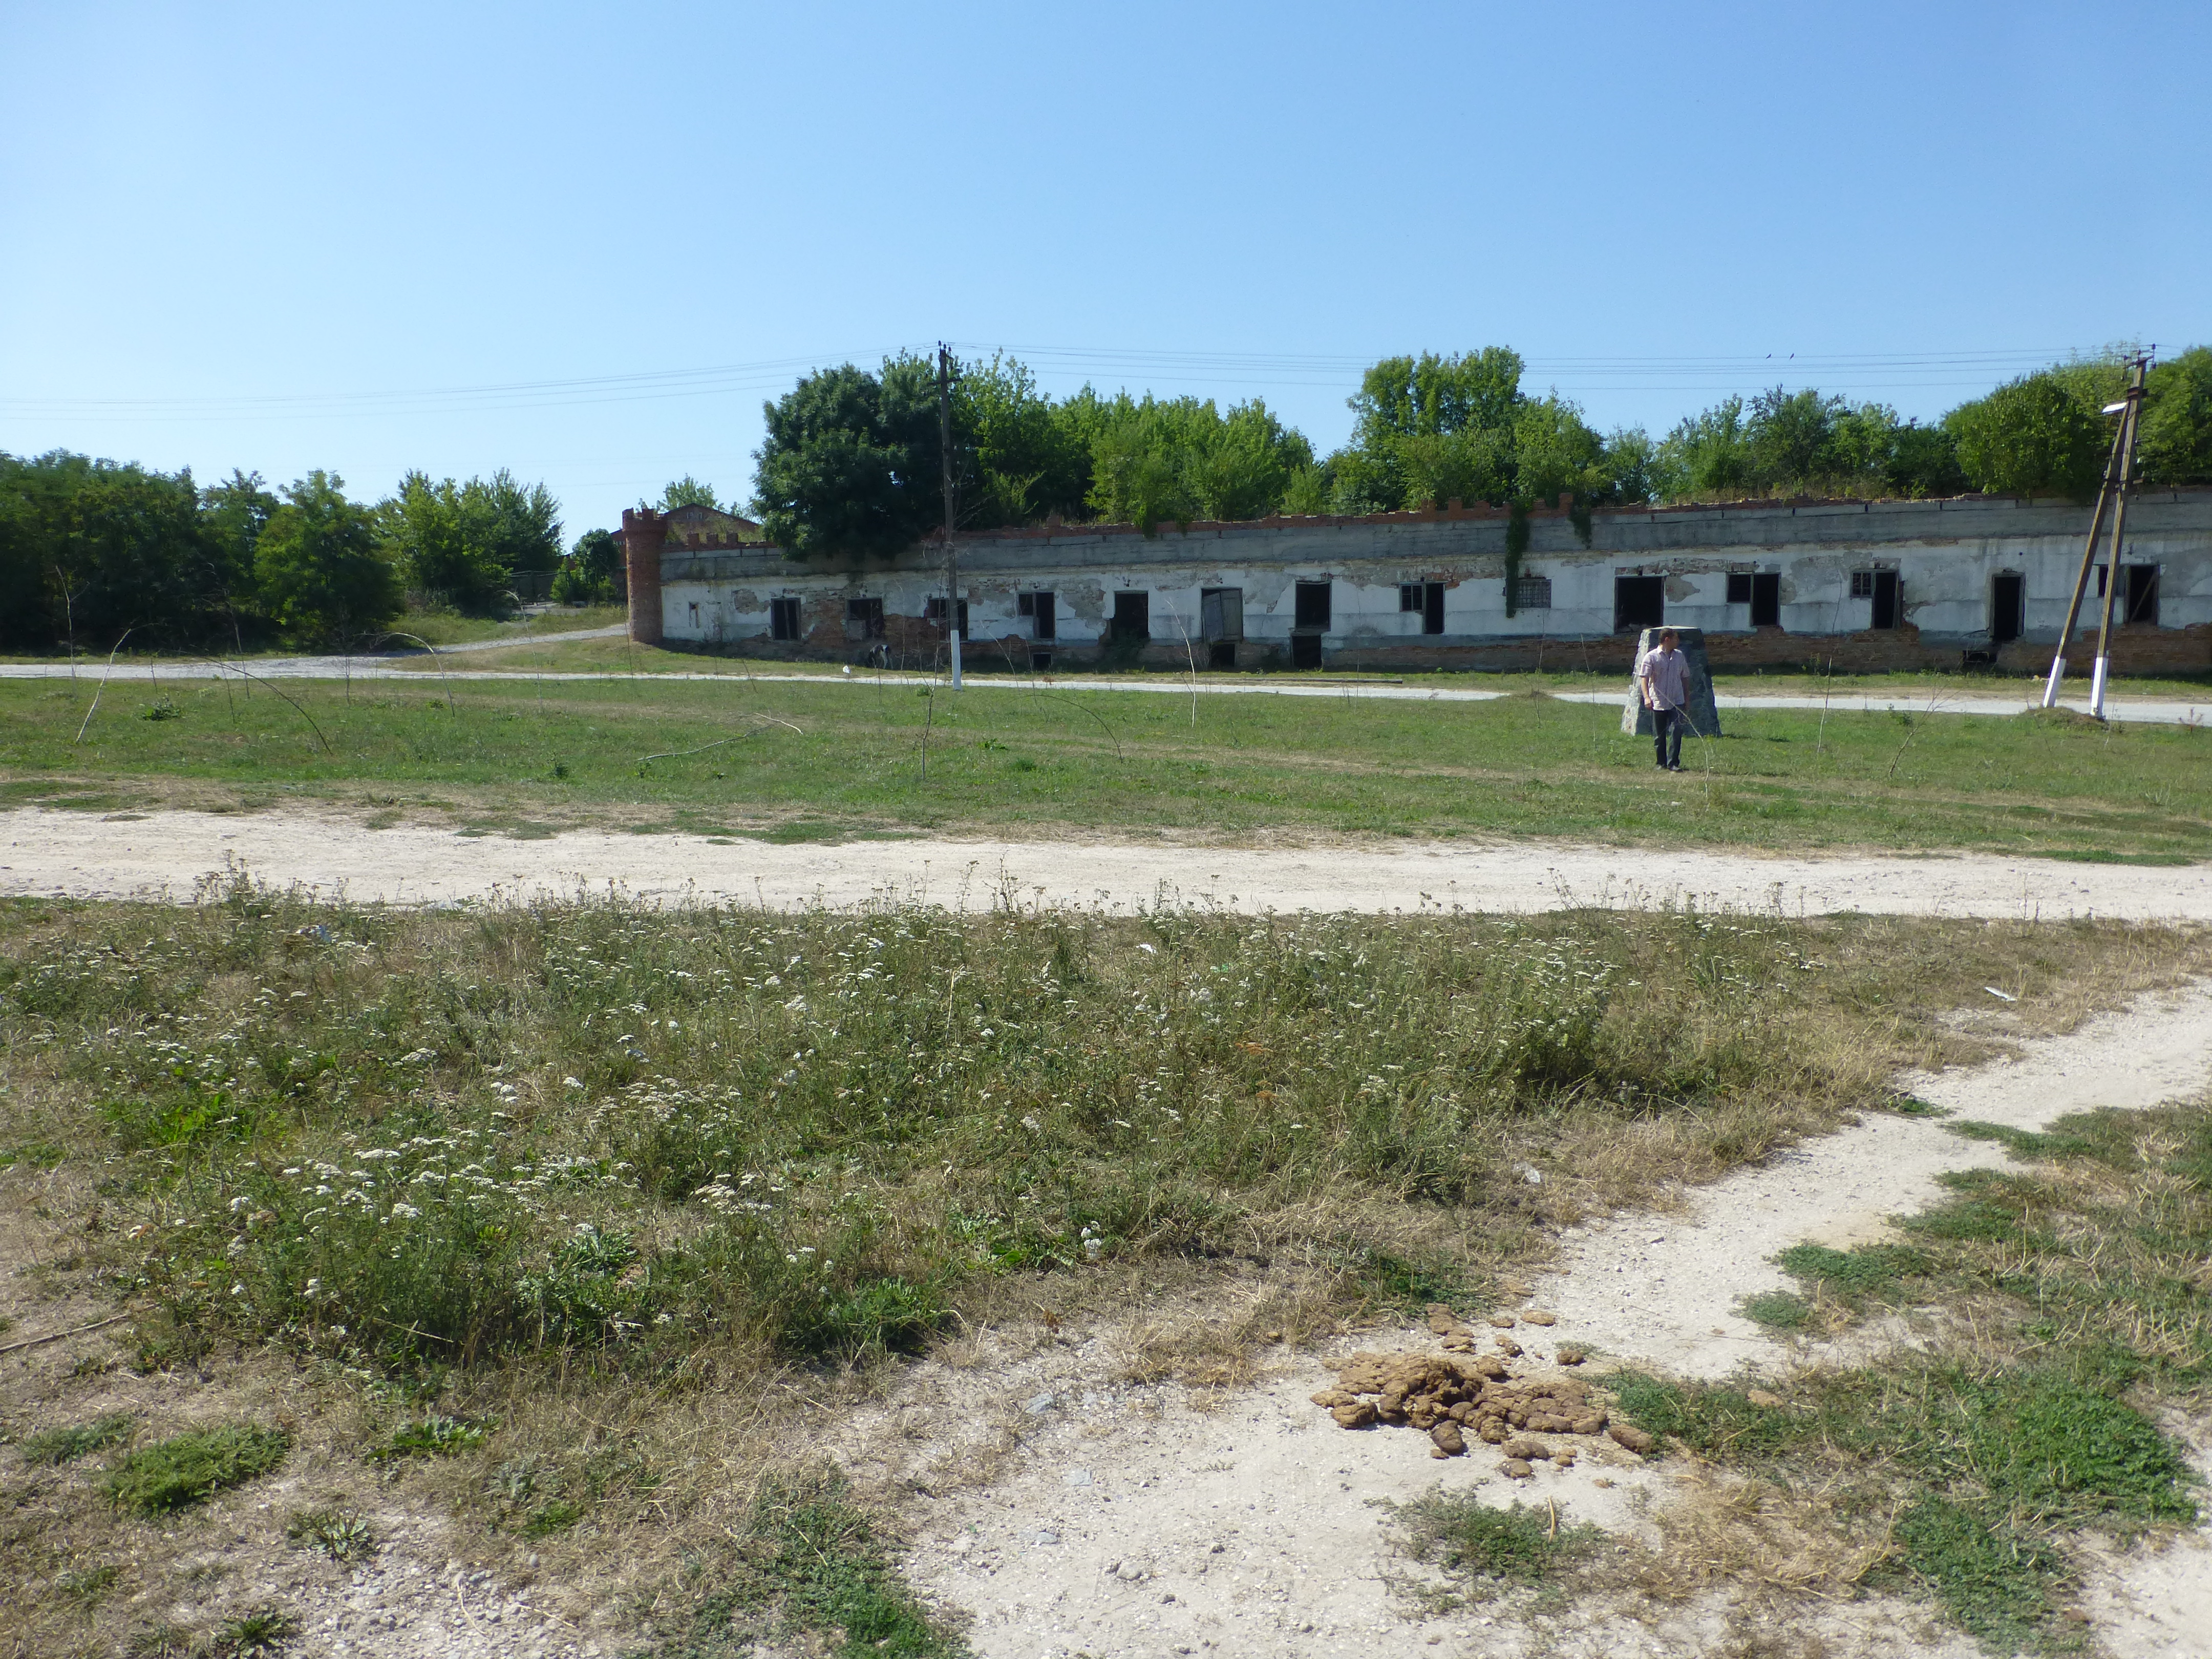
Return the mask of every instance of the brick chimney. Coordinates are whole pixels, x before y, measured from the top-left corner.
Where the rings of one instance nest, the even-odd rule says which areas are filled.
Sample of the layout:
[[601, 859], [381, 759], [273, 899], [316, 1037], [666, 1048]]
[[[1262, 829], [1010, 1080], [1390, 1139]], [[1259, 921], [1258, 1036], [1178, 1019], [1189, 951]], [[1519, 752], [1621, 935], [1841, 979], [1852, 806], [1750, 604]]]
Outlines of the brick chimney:
[[663, 641], [663, 614], [660, 574], [662, 549], [667, 534], [667, 516], [645, 508], [623, 509], [622, 537], [625, 551], [629, 638], [634, 642], [657, 646]]

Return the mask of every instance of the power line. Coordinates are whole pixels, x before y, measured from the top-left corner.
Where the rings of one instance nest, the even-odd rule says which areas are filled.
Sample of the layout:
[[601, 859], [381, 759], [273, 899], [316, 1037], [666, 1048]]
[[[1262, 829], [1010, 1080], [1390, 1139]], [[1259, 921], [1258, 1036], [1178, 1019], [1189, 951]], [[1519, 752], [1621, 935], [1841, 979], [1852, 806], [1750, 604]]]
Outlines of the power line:
[[[393, 417], [714, 398], [786, 386], [799, 375], [838, 362], [874, 362], [912, 348], [896, 346], [614, 374], [364, 391], [141, 398], [0, 397], [0, 417], [158, 422]], [[1749, 384], [1833, 376], [1869, 389], [1972, 389], [2001, 376], [2095, 353], [2064, 347], [1979, 351], [1533, 356], [1524, 359], [1524, 380], [1584, 393], [1728, 392]], [[1164, 350], [969, 341], [951, 343], [977, 356], [1000, 352], [1054, 375], [1133, 375], [1170, 386], [1351, 387], [1379, 356]]]

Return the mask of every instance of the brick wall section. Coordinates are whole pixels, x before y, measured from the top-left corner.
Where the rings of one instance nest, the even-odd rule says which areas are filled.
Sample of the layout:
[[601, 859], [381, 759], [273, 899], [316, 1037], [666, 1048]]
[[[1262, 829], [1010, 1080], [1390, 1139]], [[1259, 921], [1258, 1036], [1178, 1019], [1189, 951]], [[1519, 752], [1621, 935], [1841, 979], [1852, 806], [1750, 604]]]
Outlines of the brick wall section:
[[663, 544], [668, 530], [666, 516], [644, 508], [625, 508], [623, 514], [622, 535], [625, 553], [629, 636], [636, 644], [661, 645], [664, 635], [661, 574]]

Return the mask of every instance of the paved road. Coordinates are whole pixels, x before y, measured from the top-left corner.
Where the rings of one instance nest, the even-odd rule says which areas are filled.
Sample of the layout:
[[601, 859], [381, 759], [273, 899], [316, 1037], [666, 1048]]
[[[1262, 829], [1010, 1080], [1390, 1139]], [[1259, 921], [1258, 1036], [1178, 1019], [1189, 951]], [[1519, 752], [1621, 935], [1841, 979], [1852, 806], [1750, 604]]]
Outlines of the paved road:
[[[422, 679], [433, 674], [469, 682], [513, 680], [552, 683], [626, 680], [718, 683], [767, 681], [823, 688], [872, 685], [878, 678], [865, 672], [842, 674], [764, 672], [622, 673], [445, 668], [441, 659], [455, 653], [623, 636], [625, 628], [617, 626], [542, 635], [529, 641], [500, 640], [439, 647], [435, 666], [417, 652], [402, 658], [312, 656], [252, 660], [249, 672], [265, 678]], [[1117, 677], [1055, 676], [1047, 680], [991, 674], [969, 678], [967, 688], [979, 692], [1074, 690], [1172, 696], [1254, 696], [1443, 702], [1483, 702], [1513, 695], [1513, 691], [1414, 681], [1295, 679], [1278, 676], [1181, 681], [1166, 675]], [[2011, 717], [2039, 702], [2035, 693], [1991, 696], [1942, 692], [1902, 695], [1843, 692], [1826, 696], [1724, 694], [1715, 699], [1721, 710], [1827, 709], [1833, 714], [1908, 712], [1916, 714]], [[2120, 722], [2201, 725], [2212, 721], [2212, 701], [2112, 697], [2107, 712]], [[146, 663], [118, 663], [112, 678], [124, 683], [210, 679], [236, 670], [214, 661]], [[0, 678], [52, 679], [71, 676], [66, 664], [0, 664]], [[1618, 708], [1626, 694], [1620, 690], [1558, 693], [1561, 701]], [[909, 674], [895, 677], [903, 684], [944, 684], [933, 677]], [[2067, 698], [2062, 705], [2074, 713], [2087, 714], [2086, 698]], [[94, 678], [93, 667], [80, 664], [79, 680]]]

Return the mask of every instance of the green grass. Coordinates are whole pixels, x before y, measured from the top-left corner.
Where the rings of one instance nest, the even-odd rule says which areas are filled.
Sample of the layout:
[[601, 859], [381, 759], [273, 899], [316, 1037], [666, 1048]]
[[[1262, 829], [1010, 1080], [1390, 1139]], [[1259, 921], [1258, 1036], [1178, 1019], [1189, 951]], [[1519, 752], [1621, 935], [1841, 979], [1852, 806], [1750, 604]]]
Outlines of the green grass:
[[313, 798], [437, 817], [482, 832], [538, 834], [588, 823], [796, 839], [956, 829], [1251, 836], [1291, 829], [1376, 836], [1561, 836], [1635, 845], [1947, 849], [2166, 861], [2212, 858], [2212, 739], [2183, 727], [2100, 728], [2028, 718], [1889, 716], [1772, 710], [1729, 716], [1728, 737], [1690, 747], [1683, 775], [1656, 774], [1645, 743], [1620, 735], [1614, 710], [1538, 698], [1462, 705], [1327, 698], [1218, 697], [1200, 702], [1115, 692], [985, 690], [932, 696], [904, 682], [549, 683], [417, 683], [287, 682], [286, 696], [195, 682], [166, 687], [182, 718], [143, 720], [144, 687], [113, 687], [78, 744], [92, 688], [0, 683], [0, 800], [113, 813], [167, 799], [254, 811]]
[[883, 1654], [895, 1659], [956, 1659], [969, 1651], [964, 1640], [933, 1622], [893, 1568], [890, 1550], [871, 1517], [850, 1501], [842, 1478], [831, 1471], [765, 1480], [741, 1526], [736, 1551], [718, 1567], [722, 1580], [682, 1632], [672, 1634], [653, 1650], [657, 1659], [715, 1659], [757, 1651], [754, 1638], [801, 1636], [812, 1638], [807, 1649], [852, 1659]]
[[149, 1518], [183, 1508], [268, 1473], [282, 1462], [289, 1449], [289, 1438], [280, 1431], [252, 1425], [185, 1432], [128, 1454], [107, 1472], [103, 1485], [116, 1506]]
[[1923, 1588], [1960, 1625], [1999, 1650], [2067, 1648], [2075, 1629], [2061, 1616], [2074, 1583], [2070, 1543], [2086, 1528], [2120, 1533], [2195, 1521], [2202, 1487], [2182, 1453], [2144, 1413], [2146, 1400], [2192, 1401], [2212, 1378], [2212, 1301], [2202, 1286], [2202, 1264], [2212, 1253], [2212, 1106], [2201, 1103], [2143, 1112], [2105, 1111], [2067, 1118], [2040, 1135], [1967, 1122], [1961, 1133], [2002, 1142], [2035, 1168], [1960, 1172], [1944, 1178], [1954, 1196], [1908, 1222], [1911, 1246], [1795, 1247], [1778, 1258], [1787, 1271], [1850, 1311], [1909, 1299], [1971, 1310], [1978, 1342], [1972, 1357], [1911, 1353], [1877, 1367], [1799, 1374], [1786, 1407], [1755, 1404], [1740, 1387], [1684, 1385], [1632, 1373], [1614, 1377], [1622, 1414], [1704, 1456], [1757, 1475], [1845, 1493], [1844, 1523], [1893, 1510], [1890, 1577]]
[[1500, 1589], [1554, 1584], [1564, 1573], [1589, 1559], [1607, 1536], [1599, 1528], [1586, 1524], [1562, 1525], [1549, 1510], [1525, 1508], [1517, 1500], [1505, 1510], [1490, 1506], [1474, 1492], [1446, 1492], [1439, 1489], [1407, 1504], [1385, 1505], [1393, 1519], [1405, 1529], [1401, 1546], [1413, 1559], [1440, 1564], [1474, 1599], [1484, 1599]]
[[[781, 1429], [772, 1419], [726, 1450], [726, 1401], [830, 1400], [947, 1329], [1160, 1304], [1235, 1285], [1243, 1326], [1166, 1332], [1142, 1358], [1149, 1374], [1199, 1377], [1380, 1307], [1473, 1302], [1552, 1226], [1718, 1173], [1892, 1098], [1893, 1069], [1960, 1053], [1948, 1011], [2014, 986], [2031, 1015], [2084, 983], [2108, 990], [2203, 965], [2196, 935], [2133, 927], [1590, 913], [1529, 918], [956, 914], [901, 907], [790, 915], [737, 908], [661, 911], [604, 901], [428, 912], [316, 904], [237, 882], [190, 906], [0, 902], [0, 1143], [52, 1145], [100, 1176], [98, 1230], [63, 1213], [74, 1249], [137, 1310], [149, 1365], [245, 1352], [358, 1394], [347, 1450], [379, 1462], [378, 1477], [441, 1493], [501, 1547], [650, 1552], [637, 1574], [671, 1609], [697, 1608], [733, 1583], [722, 1548]], [[189, 1435], [118, 1464], [116, 1498], [138, 1513], [249, 1478], [254, 1459]], [[742, 1528], [746, 1550], [772, 1563], [783, 1546]], [[783, 1590], [726, 1613], [767, 1619]]]
[[58, 1464], [71, 1462], [91, 1452], [126, 1440], [132, 1431], [133, 1419], [127, 1414], [115, 1414], [85, 1424], [54, 1429], [25, 1437], [19, 1443], [19, 1450], [27, 1462], [36, 1464]]

